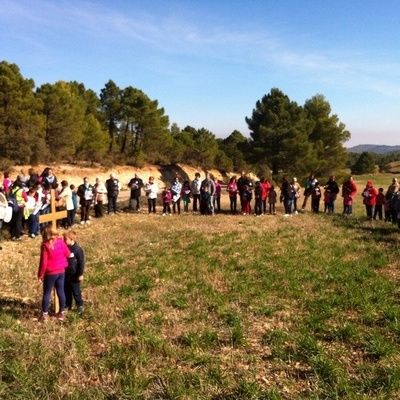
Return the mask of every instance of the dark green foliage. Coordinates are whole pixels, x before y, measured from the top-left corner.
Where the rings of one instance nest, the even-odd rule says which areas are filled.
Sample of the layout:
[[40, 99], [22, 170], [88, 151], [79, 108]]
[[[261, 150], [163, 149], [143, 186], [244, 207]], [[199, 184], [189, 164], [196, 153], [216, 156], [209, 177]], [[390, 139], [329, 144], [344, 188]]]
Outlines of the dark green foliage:
[[324, 95], [317, 95], [306, 101], [304, 108], [309, 121], [312, 126], [311, 132], [309, 134], [309, 142], [312, 143], [313, 150], [313, 154], [316, 164], [315, 168], [310, 169], [321, 175], [325, 174], [328, 175], [341, 168], [345, 165], [347, 158], [347, 154], [343, 144], [350, 139], [350, 132], [345, 129], [345, 125], [341, 123], [336, 115], [331, 115], [331, 109], [330, 105], [325, 99]]
[[375, 160], [374, 156], [370, 153], [366, 152], [362, 152], [355, 164], [353, 165], [352, 169], [352, 173], [355, 174], [363, 174], [374, 173], [375, 169]]
[[219, 147], [224, 153], [231, 161], [233, 166], [231, 170], [235, 171], [239, 171], [246, 170], [248, 167], [245, 160], [245, 155], [244, 148], [248, 143], [248, 139], [242, 135], [239, 131], [235, 130], [226, 139], [222, 139], [218, 140]]
[[32, 79], [24, 79], [21, 74], [17, 65], [8, 63], [4, 61], [0, 63], [0, 158], [12, 160], [17, 163], [28, 163], [35, 162], [43, 152], [45, 148], [44, 143], [44, 116], [39, 112], [40, 104], [35, 98], [33, 93], [34, 83]]
[[270, 93], [257, 102], [251, 118], [245, 118], [251, 132], [251, 139], [249, 145], [249, 162], [268, 165], [275, 175], [281, 172], [289, 172], [299, 174], [305, 174], [309, 171], [313, 171], [318, 175], [329, 174], [342, 168], [347, 160], [346, 150], [343, 145], [350, 137], [350, 133], [345, 130], [344, 124], [340, 123], [336, 115], [331, 115], [331, 109], [329, 104], [322, 95], [317, 95], [306, 101], [304, 108], [292, 101], [278, 89], [272, 89]]
[[[84, 160], [110, 165], [114, 163], [127, 164], [141, 167], [147, 162], [155, 164], [168, 164], [185, 163], [205, 170], [216, 169], [226, 172], [231, 171], [251, 170], [260, 176], [269, 177], [272, 170], [274, 175], [287, 173], [305, 176], [311, 171], [321, 176], [341, 169], [347, 161], [347, 154], [343, 145], [351, 136], [336, 115], [332, 115], [330, 105], [322, 95], [317, 95], [306, 101], [304, 106], [299, 105], [275, 87], [257, 103], [250, 118], [246, 118], [251, 134], [250, 140], [235, 130], [226, 139], [217, 139], [212, 132], [203, 127], [199, 129], [189, 126], [181, 130], [176, 123], [170, 125], [169, 118], [157, 100], [152, 100], [142, 91], [132, 86], [121, 88], [112, 80], [108, 81], [98, 95], [82, 83], [59, 81], [53, 84], [47, 82], [35, 90], [34, 80], [23, 78], [17, 65], [2, 61], [0, 65], [0, 159], [2, 164], [12, 163], [31, 164], [50, 161], [69, 161]], [[380, 169], [385, 169], [394, 156], [387, 155], [379, 161]]]
[[298, 171], [299, 166], [307, 159], [312, 147], [308, 142], [308, 135], [309, 129], [306, 119], [306, 115], [303, 108], [299, 106], [277, 88], [271, 90], [270, 94], [264, 96], [261, 100], [257, 102], [251, 118], [245, 118], [251, 132], [250, 151], [250, 162], [255, 163], [264, 162], [268, 164], [275, 175], [282, 171]]

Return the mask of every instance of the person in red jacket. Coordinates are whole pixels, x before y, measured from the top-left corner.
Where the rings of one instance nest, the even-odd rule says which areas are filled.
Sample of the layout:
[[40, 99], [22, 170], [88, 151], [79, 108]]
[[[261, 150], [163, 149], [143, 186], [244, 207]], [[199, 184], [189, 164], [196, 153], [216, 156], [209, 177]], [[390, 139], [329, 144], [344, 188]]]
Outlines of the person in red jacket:
[[368, 181], [366, 186], [362, 193], [363, 200], [364, 206], [365, 204], [366, 210], [367, 218], [371, 220], [373, 219], [375, 204], [376, 204], [377, 190], [373, 187], [373, 183], [372, 181]]
[[345, 215], [352, 215], [354, 199], [357, 191], [357, 187], [354, 181], [352, 176], [351, 176], [343, 183], [342, 190], [343, 204], [344, 208], [343, 213]]
[[65, 270], [68, 265], [68, 259], [71, 255], [71, 253], [64, 241], [59, 235], [57, 231], [50, 226], [45, 226], [42, 236], [43, 240], [41, 248], [40, 262], [38, 272], [38, 280], [43, 282], [42, 314], [41, 319], [45, 323], [48, 319], [51, 293], [54, 286], [55, 287], [59, 303], [59, 311], [56, 315], [58, 320], [63, 321], [65, 317], [64, 312], [66, 305], [66, 299], [64, 290]]

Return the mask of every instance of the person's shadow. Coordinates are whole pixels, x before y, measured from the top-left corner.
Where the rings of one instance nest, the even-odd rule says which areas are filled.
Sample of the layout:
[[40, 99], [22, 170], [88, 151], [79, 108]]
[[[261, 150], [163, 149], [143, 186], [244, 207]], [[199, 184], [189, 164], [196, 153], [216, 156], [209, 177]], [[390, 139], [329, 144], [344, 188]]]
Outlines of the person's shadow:
[[19, 299], [15, 299], [10, 297], [6, 297], [0, 296], [0, 307], [1, 313], [6, 314], [14, 318], [19, 319], [30, 319], [38, 315], [38, 310], [40, 310], [40, 304], [36, 302], [30, 302], [32, 301], [25, 302]]

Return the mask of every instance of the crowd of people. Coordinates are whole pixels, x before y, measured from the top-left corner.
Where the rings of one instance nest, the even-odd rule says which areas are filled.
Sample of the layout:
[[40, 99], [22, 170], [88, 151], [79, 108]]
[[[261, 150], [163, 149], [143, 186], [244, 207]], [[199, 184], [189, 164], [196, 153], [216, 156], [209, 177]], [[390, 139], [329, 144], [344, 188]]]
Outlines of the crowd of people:
[[[296, 178], [289, 179], [284, 176], [276, 187], [267, 178], [253, 179], [247, 172], [242, 172], [239, 178], [233, 177], [224, 185], [207, 172], [203, 179], [200, 173], [196, 173], [193, 180], [183, 179], [177, 174], [174, 178], [172, 184], [160, 187], [152, 175], [145, 183], [137, 173], [127, 184], [130, 195], [126, 212], [142, 212], [143, 206], [149, 214], [156, 214], [161, 202], [162, 207], [161, 216], [193, 212], [195, 214], [212, 216], [222, 212], [221, 203], [221, 195], [226, 192], [229, 198], [229, 210], [223, 210], [233, 214], [261, 216], [267, 214], [276, 215], [278, 202], [283, 203], [283, 216], [290, 216], [305, 210], [310, 200], [311, 211], [315, 213], [324, 212], [332, 214], [336, 211], [337, 198], [341, 195], [343, 202], [343, 215], [350, 216], [353, 212], [353, 203], [358, 189], [351, 176], [340, 186], [333, 175], [322, 185], [311, 173], [302, 187]], [[57, 208], [66, 210], [66, 216], [60, 222], [61, 227], [67, 229], [78, 223], [82, 225], [90, 225], [91, 217], [100, 218], [106, 213], [110, 215], [119, 213], [118, 197], [121, 190], [121, 183], [112, 172], [104, 183], [101, 178], [96, 178], [95, 183], [90, 183], [88, 177], [83, 177], [83, 183], [76, 186], [64, 180], [59, 182], [49, 166], [39, 175], [32, 167], [27, 176], [20, 174], [13, 180], [7, 172], [0, 187], [0, 240], [3, 221], [8, 222], [11, 240], [17, 241], [25, 237], [36, 238], [48, 223], [40, 223], [40, 216], [50, 213], [51, 191], [54, 190]], [[383, 219], [388, 222], [399, 223], [400, 197], [398, 181], [395, 177], [385, 193], [383, 188], [375, 189], [371, 181], [362, 192], [367, 217], [371, 219]], [[302, 194], [304, 199], [300, 208], [299, 200]], [[10, 208], [14, 209], [10, 215]]]

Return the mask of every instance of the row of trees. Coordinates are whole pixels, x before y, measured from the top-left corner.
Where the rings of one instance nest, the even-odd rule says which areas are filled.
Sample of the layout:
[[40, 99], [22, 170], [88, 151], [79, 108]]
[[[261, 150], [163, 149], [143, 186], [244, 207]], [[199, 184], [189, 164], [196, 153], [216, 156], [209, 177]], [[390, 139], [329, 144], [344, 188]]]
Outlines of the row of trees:
[[380, 154], [371, 152], [353, 153], [352, 152], [348, 153], [348, 158], [347, 167], [350, 168], [353, 174], [366, 174], [378, 172], [389, 172], [391, 168], [390, 163], [400, 160], [400, 152], [398, 151], [389, 153], [385, 154]]
[[299, 105], [278, 89], [273, 89], [255, 104], [251, 117], [245, 117], [251, 134], [249, 139], [236, 130], [224, 139], [217, 139], [213, 133], [203, 127], [199, 129], [189, 126], [182, 129], [175, 123], [170, 124], [169, 118], [157, 100], [152, 100], [142, 91], [131, 86], [122, 89], [111, 80], [106, 83], [99, 96], [81, 83], [60, 81], [53, 84], [47, 83], [35, 88], [34, 80], [23, 78], [17, 65], [2, 61], [0, 65], [0, 159], [4, 164], [8, 159], [14, 163], [31, 164], [59, 161], [75, 161], [84, 160], [92, 162], [127, 164], [142, 166], [144, 162], [159, 164], [184, 163], [205, 169], [215, 168], [227, 171], [249, 169], [265, 175], [283, 173], [307, 174], [312, 171], [321, 176], [343, 167], [348, 159], [344, 144], [351, 136], [336, 115], [332, 115], [330, 105], [322, 95], [317, 95], [306, 101], [303, 106]]

